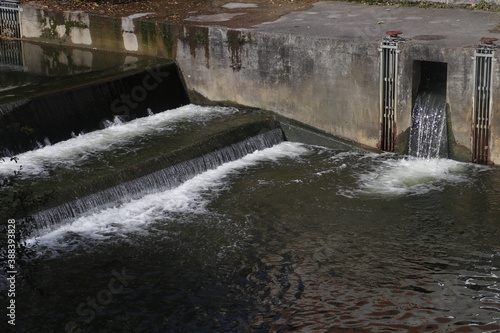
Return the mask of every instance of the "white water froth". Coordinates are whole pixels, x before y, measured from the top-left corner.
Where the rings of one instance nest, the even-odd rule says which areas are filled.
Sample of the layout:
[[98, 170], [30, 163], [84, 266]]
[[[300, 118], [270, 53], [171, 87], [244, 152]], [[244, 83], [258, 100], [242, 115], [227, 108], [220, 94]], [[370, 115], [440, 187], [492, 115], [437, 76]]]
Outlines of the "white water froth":
[[385, 155], [381, 155], [373, 159], [373, 169], [366, 172], [361, 172], [357, 175], [359, 187], [355, 190], [342, 193], [347, 196], [357, 196], [360, 194], [398, 195], [422, 195], [434, 191], [442, 191], [445, 186], [452, 186], [469, 182], [470, 170], [476, 169], [479, 170], [481, 166], [440, 158], [422, 159], [410, 157], [399, 159], [386, 159]]
[[176, 122], [183, 121], [191, 121], [202, 122], [218, 116], [232, 114], [238, 112], [236, 108], [222, 107], [206, 107], [194, 105], [187, 105], [176, 109], [169, 110], [142, 118], [136, 119], [127, 123], [116, 122], [101, 130], [75, 136], [68, 140], [51, 145], [47, 145], [39, 149], [26, 152], [17, 156], [17, 162], [7, 159], [0, 164], [0, 175], [10, 176], [22, 166], [21, 178], [33, 175], [46, 176], [50, 170], [57, 167], [70, 168], [93, 155], [112, 150], [136, 139], [172, 130]]
[[203, 214], [207, 213], [206, 207], [216, 192], [224, 189], [224, 179], [229, 175], [263, 162], [274, 162], [284, 158], [295, 158], [310, 151], [299, 143], [284, 142], [275, 146], [249, 154], [238, 160], [230, 162], [196, 176], [176, 188], [162, 192], [147, 195], [139, 199], [80, 218], [40, 237], [27, 240], [27, 244], [36, 244], [52, 248], [67, 248], [64, 237], [70, 234], [76, 234], [82, 237], [94, 239], [107, 239], [113, 237], [126, 236], [129, 232], [138, 233], [145, 231], [145, 225], [158, 221], [168, 220], [170, 215], [174, 213], [195, 214]]

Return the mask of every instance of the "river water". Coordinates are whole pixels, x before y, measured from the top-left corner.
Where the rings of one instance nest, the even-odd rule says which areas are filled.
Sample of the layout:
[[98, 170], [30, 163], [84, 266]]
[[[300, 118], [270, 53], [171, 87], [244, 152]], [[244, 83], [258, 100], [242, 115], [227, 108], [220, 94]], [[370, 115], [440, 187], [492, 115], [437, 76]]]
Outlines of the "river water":
[[[498, 168], [457, 162], [445, 159], [421, 159], [391, 154], [362, 153], [290, 142], [284, 142], [199, 174], [173, 189], [161, 190], [84, 216], [29, 241], [38, 254], [22, 267], [16, 295], [18, 332], [407, 332], [500, 332], [500, 172]], [[49, 175], [50, 164], [37, 165], [36, 161], [51, 161], [50, 154], [64, 154], [64, 143], [39, 149], [34, 160], [26, 160], [35, 178]], [[87, 133], [81, 147], [81, 157], [116, 149], [114, 144], [91, 146], [103, 132]], [[67, 149], [68, 158], [56, 157], [70, 170], [75, 164], [74, 150]], [[239, 114], [232, 109], [226, 113], [217, 111], [218, 117], [233, 117]], [[206, 108], [207, 115], [216, 109]], [[117, 130], [123, 138], [130, 137]]]

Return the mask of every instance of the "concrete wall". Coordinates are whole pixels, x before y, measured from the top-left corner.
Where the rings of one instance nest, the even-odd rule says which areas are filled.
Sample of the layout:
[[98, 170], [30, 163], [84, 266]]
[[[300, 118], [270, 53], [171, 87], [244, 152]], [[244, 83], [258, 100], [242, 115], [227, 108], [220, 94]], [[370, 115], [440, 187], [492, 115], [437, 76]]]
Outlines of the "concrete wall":
[[[377, 146], [378, 138], [379, 106], [378, 75], [379, 69], [377, 43], [356, 43], [322, 38], [228, 30], [222, 27], [184, 29], [178, 45], [176, 60], [183, 71], [188, 89], [216, 101], [229, 101], [244, 105], [270, 110], [340, 137], [373, 147]], [[208, 36], [204, 40], [193, 43], [197, 36]]]
[[121, 18], [113, 18], [87, 14], [82, 12], [57, 12], [23, 4], [21, 20], [22, 38], [27, 39], [33, 39], [50, 43], [74, 45], [95, 48], [101, 50], [106, 50], [137, 53], [170, 58], [174, 58], [175, 28], [170, 25], [144, 21], [140, 21], [140, 15]]
[[498, 60], [500, 55], [500, 50], [496, 50], [496, 58], [493, 65], [494, 67], [494, 72], [492, 86], [493, 84], [493, 96], [491, 122], [492, 133], [491, 152], [491, 160], [496, 164], [500, 164], [500, 88], [500, 64]]
[[[176, 60], [183, 71], [188, 89], [211, 100], [232, 102], [270, 110], [344, 139], [356, 142], [369, 147], [376, 147], [379, 141], [380, 110], [379, 105], [379, 76], [380, 66], [379, 41], [353, 41], [242, 31], [234, 31], [221, 27], [184, 29], [178, 47]], [[396, 119], [397, 137], [396, 152], [406, 152], [414, 102], [419, 73], [414, 73], [415, 61], [443, 62], [447, 64], [447, 99], [450, 129], [450, 158], [467, 161], [471, 159], [471, 129], [474, 87], [473, 66], [474, 45], [458, 49], [408, 41], [400, 43], [398, 99]], [[493, 117], [492, 127], [494, 131], [491, 153], [491, 160], [500, 163], [500, 134], [498, 117]], [[495, 65], [493, 87], [499, 87], [500, 67]], [[494, 106], [500, 105], [500, 97], [494, 88]], [[193, 43], [196, 37], [204, 35], [207, 39]]]
[[[379, 81], [380, 55], [378, 50], [381, 40], [377, 38], [358, 40], [245, 30], [234, 30], [218, 26], [204, 27], [188, 26], [175, 26], [145, 21], [132, 17], [116, 19], [80, 14], [57, 13], [25, 6], [23, 16], [23, 36], [53, 43], [75, 44], [100, 49], [152, 55], [175, 59], [181, 68], [191, 98], [195, 101], [207, 100], [235, 103], [273, 111], [280, 115], [308, 125], [332, 135], [370, 147], [377, 147], [380, 135]], [[396, 151], [406, 151], [418, 73], [414, 73], [415, 61], [434, 61], [447, 63], [447, 96], [451, 149], [451, 158], [467, 161], [471, 160], [471, 134], [473, 87], [473, 56], [476, 45], [461, 47], [436, 46], [425, 41], [410, 40], [400, 44], [398, 99], [396, 119], [397, 137]], [[500, 117], [496, 116], [500, 99], [497, 89], [500, 85], [500, 69], [497, 63], [494, 68], [494, 82], [491, 157], [492, 162], [500, 163]]]

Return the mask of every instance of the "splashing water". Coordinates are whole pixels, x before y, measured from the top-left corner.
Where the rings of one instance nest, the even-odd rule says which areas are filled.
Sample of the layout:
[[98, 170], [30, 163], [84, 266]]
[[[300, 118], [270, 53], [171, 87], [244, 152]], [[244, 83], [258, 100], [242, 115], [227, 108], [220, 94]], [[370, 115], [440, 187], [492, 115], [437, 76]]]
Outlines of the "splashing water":
[[158, 193], [153, 193], [121, 205], [96, 212], [90, 215], [81, 217], [70, 223], [62, 226], [38, 238], [32, 238], [28, 240], [28, 244], [39, 244], [58, 248], [58, 242], [63, 241], [59, 245], [63, 248], [68, 245], [61, 239], [69, 233], [77, 233], [81, 236], [100, 239], [118, 235], [132, 231], [138, 233], [144, 224], [167, 218], [169, 214], [177, 212], [190, 212], [200, 214], [206, 213], [206, 206], [209, 200], [204, 193], [217, 191], [224, 183], [224, 178], [231, 174], [235, 173], [262, 162], [275, 162], [287, 158], [295, 158], [309, 152], [307, 148], [297, 143], [284, 142], [275, 146], [249, 154], [238, 160], [226, 163], [212, 170], [207, 171], [188, 180], [177, 187]]
[[431, 191], [441, 190], [445, 185], [457, 185], [468, 181], [466, 170], [475, 167], [472, 165], [447, 159], [432, 158], [434, 159], [422, 159], [410, 157], [403, 159], [394, 159], [382, 160], [373, 171], [359, 174], [359, 193], [365, 193], [391, 195], [420, 195], [425, 194]]
[[92, 156], [103, 152], [110, 151], [125, 144], [133, 141], [141, 137], [155, 135], [173, 130], [176, 122], [183, 121], [191, 121], [202, 122], [221, 115], [228, 115], [238, 112], [236, 108], [220, 107], [205, 107], [193, 105], [188, 105], [179, 108], [137, 119], [130, 122], [124, 123], [118, 119], [108, 124], [105, 129], [85, 134], [74, 135], [71, 139], [51, 145], [47, 142], [38, 149], [26, 152], [17, 156], [17, 162], [7, 160], [0, 164], [0, 175], [12, 175], [22, 165], [21, 177], [33, 175], [46, 176], [49, 170], [56, 167], [71, 168]]
[[433, 90], [423, 90], [418, 94], [413, 110], [413, 122], [410, 139], [409, 155], [419, 158], [436, 158], [438, 157], [447, 158], [448, 154], [447, 145], [448, 147], [446, 116], [446, 102], [445, 95]]

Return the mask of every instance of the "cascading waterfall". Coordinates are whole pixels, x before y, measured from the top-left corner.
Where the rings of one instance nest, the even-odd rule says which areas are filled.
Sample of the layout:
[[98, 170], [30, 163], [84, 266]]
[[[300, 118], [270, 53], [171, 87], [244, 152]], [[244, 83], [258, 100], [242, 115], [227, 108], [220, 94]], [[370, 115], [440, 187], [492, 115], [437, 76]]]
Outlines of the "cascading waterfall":
[[61, 224], [79, 216], [97, 211], [104, 208], [137, 198], [149, 193], [172, 188], [201, 173], [219, 166], [224, 163], [236, 160], [255, 151], [271, 147], [284, 141], [282, 129], [276, 128], [223, 148], [193, 159], [179, 163], [161, 170], [120, 184], [102, 191], [84, 197], [34, 214], [33, 217], [37, 224], [33, 236], [39, 236], [51, 230]]
[[448, 152], [447, 126], [446, 111], [446, 96], [442, 93], [440, 89], [425, 89], [420, 91], [417, 97], [413, 109], [412, 118], [412, 127], [410, 136], [409, 155], [424, 159], [437, 158], [448, 158]]

